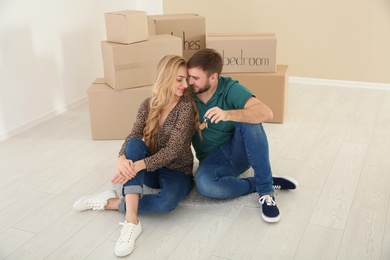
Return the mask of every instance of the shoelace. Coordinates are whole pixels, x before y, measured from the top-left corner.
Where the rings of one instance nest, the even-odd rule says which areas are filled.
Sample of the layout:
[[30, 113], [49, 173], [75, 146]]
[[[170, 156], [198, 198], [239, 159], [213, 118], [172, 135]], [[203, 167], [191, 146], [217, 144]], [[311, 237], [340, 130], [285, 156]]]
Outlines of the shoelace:
[[268, 195], [266, 195], [262, 196], [259, 200], [259, 202], [262, 204], [264, 204], [264, 202], [269, 206], [275, 206], [276, 204], [272, 196]]
[[118, 242], [126, 242], [130, 241], [131, 236], [135, 227], [134, 225], [128, 225], [128, 223], [126, 222], [121, 222], [118, 224], [123, 226], [123, 227], [121, 231], [121, 235]]
[[86, 200], [87, 205], [93, 209], [91, 210], [100, 210], [104, 209], [104, 208], [107, 204], [107, 202], [99, 201], [93, 200], [95, 199], [91, 199], [87, 201]]
[[275, 191], [277, 191], [281, 189], [281, 185], [273, 185]]

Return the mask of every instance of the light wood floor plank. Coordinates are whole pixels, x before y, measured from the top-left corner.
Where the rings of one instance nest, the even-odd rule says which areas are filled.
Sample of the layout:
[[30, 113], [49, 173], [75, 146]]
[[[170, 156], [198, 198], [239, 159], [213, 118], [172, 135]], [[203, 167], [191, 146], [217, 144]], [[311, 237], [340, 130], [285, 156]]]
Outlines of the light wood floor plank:
[[350, 209], [362, 168], [367, 149], [367, 145], [360, 144], [344, 143], [341, 148], [334, 165], [325, 184], [318, 202], [312, 216], [310, 223], [335, 228], [344, 229], [348, 218]]
[[[122, 213], [116, 212], [99, 212], [99, 214], [81, 229], [70, 238], [62, 244], [45, 259], [51, 259], [55, 260], [60, 259], [84, 259], [88, 256], [114, 232], [118, 227], [117, 223], [123, 221], [123, 217]], [[79, 213], [81, 214], [85, 212]]]
[[327, 124], [331, 115], [337, 110], [337, 106], [333, 105], [339, 103], [342, 97], [344, 89], [337, 87], [326, 87], [323, 91], [320, 97], [316, 101], [315, 105], [311, 108], [309, 113], [304, 119], [305, 123], [316, 123]]
[[297, 178], [300, 184], [306, 187], [323, 188], [324, 185], [336, 159], [338, 152], [340, 149], [346, 133], [348, 129], [348, 126], [340, 125], [326, 125], [321, 134], [309, 154], [306, 160], [305, 160]]
[[336, 259], [339, 247], [343, 236], [343, 232], [342, 230], [315, 225], [309, 224], [306, 229], [298, 249], [293, 259], [299, 260], [306, 259], [312, 259], [331, 260]]
[[241, 213], [233, 223], [226, 236], [221, 240], [218, 246], [213, 253], [214, 256], [220, 257], [224, 259], [250, 259], [257, 247], [260, 241], [264, 235], [269, 225], [262, 220], [261, 215], [261, 210], [257, 208], [247, 208], [249, 207], [243, 209]]
[[382, 245], [381, 258], [379, 259], [383, 260], [390, 259], [390, 218], [390, 194], [388, 197], [389, 204], [388, 202], [387, 210], [387, 214], [386, 225], [384, 230], [383, 241]]
[[98, 212], [90, 211], [84, 212], [81, 214], [73, 210], [70, 210], [60, 218], [51, 224], [45, 229], [27, 242], [21, 247], [9, 256], [7, 259], [13, 259], [17, 260], [24, 259], [43, 259], [47, 257], [64, 243], [81, 229], [89, 223], [93, 218], [97, 216]]
[[334, 111], [329, 119], [328, 124], [335, 124], [350, 125], [354, 118], [356, 114], [357, 109], [362, 101], [363, 95], [365, 91], [364, 89], [354, 88], [343, 88], [343, 93], [341, 99], [338, 100], [338, 103], [336, 103], [336, 107]]
[[365, 167], [363, 170], [349, 216], [348, 221], [346, 226], [338, 255], [338, 259], [379, 259], [382, 251], [382, 241], [386, 224], [387, 207], [389, 203], [390, 188], [390, 177], [388, 169], [376, 167]]
[[28, 171], [27, 170], [28, 174], [24, 174], [0, 189], [0, 210], [4, 209], [17, 202], [24, 199], [29, 193], [33, 191], [43, 183], [50, 180], [55, 179], [62, 172], [71, 167], [70, 165], [66, 165], [55, 163], [48, 163], [40, 168], [33, 168]]
[[34, 235], [36, 234], [12, 228], [7, 229], [7, 230], [0, 234], [0, 259], [4, 259], [13, 252], [33, 237], [36, 236]]
[[223, 217], [209, 214], [204, 214], [183, 240], [173, 252], [168, 259], [206, 259], [212, 255], [215, 247], [217, 247], [221, 240], [227, 233], [231, 226], [234, 220], [230, 218]]
[[115, 256], [114, 250], [116, 242], [117, 241], [108, 240], [108, 239], [104, 241], [103, 242], [103, 243], [99, 245], [97, 249], [94, 251], [88, 256], [84, 259], [91, 260], [116, 260], [119, 258]]
[[57, 195], [54, 196], [41, 207], [32, 212], [13, 226], [13, 227], [32, 232], [39, 233], [48, 226], [67, 212], [76, 200], [83, 196], [90, 194], [93, 194], [104, 191], [96, 188], [103, 185], [107, 187], [103, 190], [109, 189], [110, 187], [107, 182], [109, 176], [107, 173], [110, 167], [104, 167], [100, 166], [99, 169], [95, 168], [87, 175], [67, 189]]
[[372, 139], [370, 143], [369, 150], [367, 156], [366, 163], [372, 166], [376, 166], [390, 168], [390, 159], [389, 161], [390, 155], [390, 110], [388, 102], [390, 102], [390, 98], [388, 98], [389, 94], [387, 94], [383, 103], [382, 102], [382, 107], [377, 119], [374, 131], [373, 132]]
[[[284, 159], [282, 158], [278, 158], [271, 164], [272, 168], [273, 176], [288, 176], [293, 178], [298, 181], [298, 177], [303, 164], [303, 162], [301, 161]], [[300, 181], [298, 185], [302, 185], [302, 182], [301, 184]]]
[[12, 226], [19, 221], [30, 214], [36, 209], [42, 207], [53, 195], [37, 191], [32, 191], [24, 197], [15, 203], [2, 210], [0, 216], [0, 233], [4, 232], [7, 229]]
[[384, 98], [383, 91], [375, 90], [364, 90], [363, 97], [357, 109], [354, 117], [352, 121], [345, 140], [347, 142], [367, 144], [371, 141], [372, 136]]
[[324, 125], [317, 123], [303, 123], [294, 136], [290, 139], [288, 144], [284, 148], [283, 152], [280, 155], [281, 158], [293, 160], [305, 161], [321, 133]]

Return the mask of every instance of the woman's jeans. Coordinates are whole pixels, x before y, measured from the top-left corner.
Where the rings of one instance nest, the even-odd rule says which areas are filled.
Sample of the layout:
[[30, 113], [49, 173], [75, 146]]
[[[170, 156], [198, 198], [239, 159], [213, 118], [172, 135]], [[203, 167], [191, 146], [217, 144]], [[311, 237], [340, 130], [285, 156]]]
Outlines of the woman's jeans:
[[[262, 124], [236, 123], [234, 137], [217, 150], [209, 154], [206, 158], [201, 161], [199, 166], [195, 175], [195, 182], [197, 190], [205, 197], [221, 199], [231, 198], [246, 195], [257, 191], [260, 196], [274, 193], [272, 173], [269, 158], [269, 151], [267, 138], [264, 130]], [[249, 169], [251, 166], [254, 171], [254, 177], [244, 178], [238, 178], [238, 176]]]
[[[139, 212], [150, 212], [157, 213], [168, 212], [176, 208], [179, 204], [191, 190], [193, 186], [193, 178], [181, 171], [173, 170], [164, 167], [152, 172], [147, 172], [145, 169], [137, 173], [136, 177], [130, 180], [123, 185], [123, 195], [136, 193], [140, 194], [140, 199], [138, 209]], [[126, 148], [126, 158], [135, 161], [145, 158], [152, 155], [144, 141], [140, 139], [134, 138], [128, 141]], [[143, 194], [143, 186], [144, 184], [150, 188], [161, 189], [157, 194]], [[126, 212], [125, 198], [120, 201], [118, 208], [120, 212]]]

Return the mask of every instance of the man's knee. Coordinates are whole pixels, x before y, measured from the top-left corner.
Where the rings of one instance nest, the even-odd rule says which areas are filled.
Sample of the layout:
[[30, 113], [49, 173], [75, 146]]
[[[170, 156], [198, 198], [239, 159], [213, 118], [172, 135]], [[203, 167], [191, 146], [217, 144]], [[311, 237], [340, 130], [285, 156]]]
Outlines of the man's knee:
[[224, 198], [225, 190], [222, 186], [218, 184], [218, 182], [206, 177], [199, 176], [198, 178], [195, 178], [195, 184], [198, 192], [203, 196], [209, 198], [220, 199]]

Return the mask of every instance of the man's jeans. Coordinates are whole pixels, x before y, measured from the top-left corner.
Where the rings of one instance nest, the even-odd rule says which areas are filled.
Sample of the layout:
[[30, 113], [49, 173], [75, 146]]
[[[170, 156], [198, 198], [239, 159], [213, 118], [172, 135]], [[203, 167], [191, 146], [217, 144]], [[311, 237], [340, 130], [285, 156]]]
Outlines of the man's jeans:
[[[264, 130], [262, 124], [258, 124], [236, 123], [235, 132], [233, 138], [218, 149], [210, 154], [204, 159], [200, 163], [195, 176], [195, 182], [197, 190], [205, 197], [221, 199], [231, 198], [246, 195], [257, 191], [260, 196], [274, 193], [272, 173], [269, 158], [269, 154], [268, 141]], [[252, 167], [254, 171], [254, 177], [244, 178], [236, 178], [241, 174], [250, 168], [248, 167]]]
[[[130, 180], [123, 185], [123, 195], [137, 193], [141, 196], [139, 203], [138, 210], [140, 212], [150, 212], [157, 213], [168, 212], [176, 208], [179, 204], [191, 190], [193, 186], [193, 178], [181, 171], [173, 170], [164, 167], [152, 172], [147, 172], [145, 169], [137, 173], [136, 177]], [[126, 158], [135, 161], [145, 158], [152, 155], [144, 141], [140, 139], [134, 138], [129, 140], [126, 147]], [[150, 188], [161, 189], [157, 194], [143, 194], [143, 186], [144, 184]], [[122, 212], [126, 212], [125, 200], [123, 198], [119, 204], [118, 209]]]

